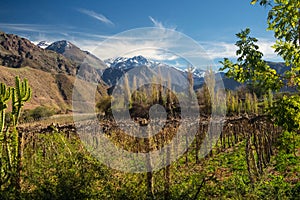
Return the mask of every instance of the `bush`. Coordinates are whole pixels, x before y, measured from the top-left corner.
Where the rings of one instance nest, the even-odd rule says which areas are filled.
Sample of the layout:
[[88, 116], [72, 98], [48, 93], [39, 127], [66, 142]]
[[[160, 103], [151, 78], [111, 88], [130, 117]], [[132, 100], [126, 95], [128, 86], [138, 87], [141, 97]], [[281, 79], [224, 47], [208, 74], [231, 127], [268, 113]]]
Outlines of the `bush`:
[[99, 112], [101, 113], [105, 113], [106, 116], [110, 116], [112, 114], [111, 111], [111, 105], [112, 97], [110, 96], [104, 96], [97, 104], [96, 106]]
[[47, 107], [43, 106], [39, 106], [32, 110], [25, 110], [22, 115], [21, 120], [24, 121], [37, 120], [48, 117], [53, 116], [55, 113], [55, 111]]

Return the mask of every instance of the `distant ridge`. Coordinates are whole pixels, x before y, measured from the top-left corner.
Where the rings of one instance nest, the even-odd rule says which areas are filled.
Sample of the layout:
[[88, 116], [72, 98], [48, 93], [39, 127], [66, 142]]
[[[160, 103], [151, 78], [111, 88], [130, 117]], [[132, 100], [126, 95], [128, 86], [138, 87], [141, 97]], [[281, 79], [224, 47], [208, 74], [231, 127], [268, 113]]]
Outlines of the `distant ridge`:
[[[183, 76], [187, 77], [187, 71], [172, 66], [167, 64], [151, 60], [139, 55], [130, 58], [120, 57], [103, 61], [90, 53], [81, 49], [67, 40], [58, 41], [50, 44], [45, 41], [40, 42], [36, 45], [28, 40], [13, 34], [7, 34], [0, 31], [0, 67], [1, 65], [0, 81], [13, 86], [13, 77], [17, 75], [30, 80], [36, 92], [31, 105], [33, 107], [40, 105], [48, 105], [63, 110], [71, 108], [72, 94], [73, 84], [76, 78], [82, 79], [82, 84], [88, 83], [98, 84], [98, 97], [107, 94], [107, 89], [113, 87], [122, 76], [130, 70], [136, 68], [136, 72], [138, 76], [146, 78], [146, 73], [155, 74], [159, 71], [164, 77], [168, 77], [170, 72], [173, 79], [178, 80]], [[205, 71], [196, 68], [193, 72], [194, 84], [194, 90], [202, 87], [204, 82]], [[225, 89], [233, 90], [238, 88], [241, 84], [225, 76], [225, 72], [220, 72]], [[281, 75], [290, 68], [283, 63], [270, 62], [266, 62]], [[283, 91], [290, 91], [289, 88], [284, 88]]]
[[78, 67], [77, 75], [81, 77], [81, 78], [90, 82], [102, 82], [101, 76], [102, 72], [105, 68], [107, 68], [106, 64], [101, 60], [92, 54], [90, 52], [81, 50], [80, 48], [70, 42], [65, 40], [60, 40], [62, 41], [57, 41], [49, 45], [46, 49], [46, 50], [50, 50], [58, 53], [64, 56], [69, 59], [77, 65]]
[[36, 44], [38, 47], [39, 47], [44, 49], [48, 47], [51, 43], [46, 41], [41, 41]]
[[[79, 74], [81, 66], [76, 61], [76, 59], [72, 60], [63, 55], [51, 50], [41, 48], [28, 40], [12, 34], [7, 34], [0, 31], [0, 81], [12, 86], [14, 83], [14, 77], [18, 75], [22, 78], [27, 78], [33, 90], [33, 94], [32, 101], [25, 106], [32, 108], [43, 105], [63, 111], [70, 110], [72, 103], [72, 95], [73, 85], [75, 80]], [[82, 80], [82, 85], [89, 87], [90, 83], [88, 83], [91, 79], [95, 83], [93, 71], [83, 70], [85, 74], [81, 76]], [[102, 95], [106, 95], [106, 87], [99, 79], [99, 85], [96, 96], [98, 98]], [[90, 80], [85, 80], [86, 76]], [[98, 72], [95, 76], [99, 76]]]
[[47, 72], [56, 73], [61, 72], [65, 73], [69, 75], [76, 75], [76, 71], [77, 69], [76, 64], [63, 56], [54, 52], [43, 49], [35, 45], [28, 40], [12, 34], [7, 34], [3, 32], [0, 32], [0, 65], [15, 68], [19, 68], [29, 66], [35, 69], [39, 69]]

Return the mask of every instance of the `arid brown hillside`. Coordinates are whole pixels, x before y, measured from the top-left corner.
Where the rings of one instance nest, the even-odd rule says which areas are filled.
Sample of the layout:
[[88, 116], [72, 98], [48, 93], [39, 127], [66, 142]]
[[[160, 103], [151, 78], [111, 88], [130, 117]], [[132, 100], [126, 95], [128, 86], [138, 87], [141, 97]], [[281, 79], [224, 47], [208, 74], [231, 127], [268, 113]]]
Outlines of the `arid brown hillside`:
[[39, 70], [28, 67], [18, 68], [19, 69], [14, 68], [10, 68], [2, 66], [0, 66], [1, 75], [0, 76], [0, 82], [3, 82], [10, 86], [14, 86], [15, 76], [20, 76], [20, 78], [27, 78], [29, 82], [30, 88], [31, 86], [33, 92], [31, 101], [25, 104], [25, 108], [33, 108], [39, 106], [45, 106], [63, 110], [69, 107], [68, 103], [64, 99], [59, 90], [55, 75]]
[[[79, 67], [76, 63], [63, 55], [50, 50], [45, 50], [35, 45], [28, 40], [12, 34], [6, 34], [0, 31], [0, 81], [10, 86], [14, 86], [14, 80], [15, 76], [20, 76], [22, 79], [27, 78], [32, 89], [33, 93], [31, 101], [27, 103], [25, 109], [30, 109], [39, 106], [44, 106], [53, 108], [58, 111], [63, 111], [70, 110], [72, 106], [72, 100], [73, 86], [76, 79], [79, 80], [77, 72]], [[106, 86], [99, 81], [99, 83], [95, 97], [97, 99], [106, 94]], [[95, 83], [92, 83], [88, 80], [81, 77], [80, 78], [81, 85], [86, 88], [95, 86]], [[90, 71], [84, 69], [85, 77], [93, 77]]]
[[[49, 73], [39, 70], [28, 67], [18, 68], [19, 69], [0, 66], [0, 82], [4, 82], [9, 86], [14, 86], [15, 76], [19, 76], [23, 79], [24, 78], [28, 79], [29, 84], [33, 91], [32, 98], [30, 102], [25, 104], [25, 109], [31, 109], [40, 106], [44, 106], [48, 107], [53, 108], [58, 111], [63, 111], [70, 110], [72, 105], [72, 101], [73, 85], [75, 81], [76, 77], [64, 74], [53, 74]], [[95, 97], [96, 102], [101, 96], [106, 94], [106, 87], [104, 86], [98, 85], [97, 90]], [[92, 83], [91, 83], [78, 79], [76, 80], [80, 81], [82, 86], [86, 88], [89, 87], [93, 87]]]
[[61, 72], [66, 73], [70, 75], [76, 75], [77, 67], [75, 63], [61, 55], [51, 51], [43, 49], [35, 45], [28, 40], [12, 34], [7, 34], [0, 31], [0, 65], [15, 68], [19, 68], [29, 66], [32, 68], [39, 69], [48, 72], [54, 73]]

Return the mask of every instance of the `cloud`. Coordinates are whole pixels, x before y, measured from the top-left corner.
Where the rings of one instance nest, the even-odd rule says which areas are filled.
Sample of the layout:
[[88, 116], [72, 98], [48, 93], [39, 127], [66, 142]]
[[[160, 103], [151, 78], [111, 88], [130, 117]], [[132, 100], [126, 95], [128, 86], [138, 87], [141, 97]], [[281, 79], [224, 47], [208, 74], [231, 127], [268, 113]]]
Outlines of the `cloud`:
[[155, 27], [160, 28], [165, 28], [162, 23], [156, 20], [150, 16], [149, 17], [149, 18], [152, 22]]
[[44, 40], [48, 41], [48, 42], [60, 40], [64, 39], [68, 39], [72, 37], [72, 30], [74, 30], [74, 27], [70, 26], [63, 25], [63, 26], [58, 25], [54, 25], [32, 24], [23, 24], [17, 23], [19, 24], [9, 23], [0, 23], [0, 30], [5, 31], [3, 32], [13, 33], [30, 40], [33, 42], [38, 42]]
[[222, 42], [218, 42], [207, 41], [203, 42], [199, 42], [199, 43], [203, 48], [205, 53], [212, 59], [223, 58], [227, 57], [228, 58], [232, 58], [236, 57], [236, 55], [235, 53], [237, 49], [235, 45], [231, 43]]
[[114, 23], [106, 17], [103, 15], [95, 12], [91, 10], [82, 9], [78, 9], [78, 11], [89, 16], [98, 20], [103, 23], [105, 23], [105, 24], [114, 26]]
[[[225, 57], [235, 61], [237, 57], [236, 52], [237, 48], [233, 42], [199, 41], [192, 44], [186, 42], [185, 38], [181, 35], [174, 31], [159, 29], [159, 31], [155, 31], [155, 29], [144, 33], [143, 30], [136, 30], [137, 34], [129, 34], [123, 33], [119, 35], [112, 36], [98, 35], [89, 35], [92, 37], [83, 39], [78, 38], [71, 42], [85, 50], [89, 51], [98, 57], [103, 60], [122, 56], [125, 57], [131, 57], [139, 55], [161, 62], [174, 64], [177, 67], [183, 67], [190, 63], [194, 63], [194, 66], [205, 70], [209, 67], [217, 69], [220, 67], [219, 61], [222, 61]], [[270, 61], [278, 62], [283, 61], [274, 51], [271, 47], [274, 43], [273, 41], [267, 39], [261, 38], [258, 44], [260, 46], [259, 50], [263, 52], [264, 56], [263, 59]]]
[[163, 25], [163, 23], [157, 20], [150, 16], [149, 17], [149, 18], [153, 24], [154, 26], [154, 27], [162, 29], [167, 29], [176, 30], [176, 27], [172, 27], [171, 25], [171, 27], [167, 27]]
[[[211, 41], [197, 41], [197, 42], [201, 48], [196, 51], [187, 49], [183, 50], [186, 46], [177, 32], [169, 29], [165, 29], [154, 30], [144, 34], [143, 29], [136, 29], [137, 35], [127, 34], [125, 32], [115, 35], [110, 35], [92, 34], [83, 32], [75, 31], [71, 28], [61, 29], [58, 32], [57, 27], [40, 25], [22, 24], [0, 24], [0, 28], [5, 27], [5, 29], [26, 31], [40, 33], [34, 38], [30, 38], [36, 41], [46, 40], [53, 41], [63, 39], [69, 40], [83, 49], [96, 54], [99, 58], [104, 59], [120, 56], [121, 52], [127, 52], [127, 56], [133, 56], [138, 54], [142, 54], [146, 57], [160, 61], [169, 60], [175, 60], [179, 57], [195, 58], [202, 58], [205, 60], [214, 60], [216, 63], [226, 57], [233, 60], [237, 59], [236, 52], [237, 48], [233, 42]], [[272, 47], [276, 41], [266, 38], [258, 38], [258, 42], [259, 50], [264, 54], [263, 59], [276, 62], [282, 61], [282, 58], [275, 53]], [[175, 48], [180, 49], [181, 55], [170, 54], [163, 50], [173, 49]], [[54, 36], [55, 34], [50, 37], [49, 33], [59, 33], [60, 36]], [[126, 50], [130, 49], [130, 53]]]
[[84, 49], [89, 51], [98, 57], [103, 60], [110, 58], [121, 57], [130, 57], [140, 55], [161, 62], [170, 63], [174, 63], [178, 66], [186, 66], [189, 64], [205, 69], [209, 66], [216, 66], [207, 55], [203, 48], [195, 41], [176, 31], [168, 29], [155, 28], [145, 28], [135, 29], [112, 36], [105, 40], [99, 37], [96, 37], [83, 40], [75, 40], [73, 43]]
[[[115, 35], [109, 35], [93, 34], [79, 31], [71, 27], [60, 27], [48, 25], [26, 24], [18, 24], [0, 23], [0, 29], [5, 31], [18, 32], [22, 33], [23, 36], [27, 37], [25, 33], [29, 31], [29, 39], [36, 43], [42, 40], [50, 42], [65, 39], [70, 41], [82, 49], [87, 50], [94, 54], [103, 60], [120, 56], [124, 56], [129, 57], [137, 55], [142, 55], [148, 58], [163, 62], [180, 63], [177, 65], [183, 65], [179, 60], [186, 60], [185, 64], [188, 63], [195, 63], [196, 66], [200, 66], [206, 69], [209, 66], [216, 66], [225, 57], [234, 60], [237, 58], [236, 53], [237, 48], [233, 42], [205, 41], [195, 41], [188, 44], [185, 35], [171, 29], [161, 28], [165, 27], [159, 22], [152, 19], [156, 22], [156, 26], [152, 28], [144, 28], [134, 29]], [[266, 38], [259, 38], [259, 50], [263, 52], [265, 60], [274, 61], [282, 61], [282, 59], [276, 54], [271, 46], [274, 44], [274, 41]]]
[[59, 29], [57, 27], [57, 26], [46, 25], [34, 24], [16, 24], [4, 23], [0, 23], [0, 28], [3, 29], [11, 31], [17, 31], [34, 32], [45, 32], [45, 33], [51, 30]]
[[170, 60], [174, 60], [178, 58], [177, 56], [169, 52], [164, 51], [170, 46], [168, 42], [146, 41], [148, 40], [143, 41], [138, 39], [135, 41], [136, 38], [124, 37], [115, 37], [108, 39], [108, 42], [100, 40], [77, 40], [73, 42], [77, 43], [82, 49], [88, 50], [100, 58], [104, 60], [109, 58], [120, 57], [120, 56], [127, 57], [132, 57], [138, 55], [142, 55], [148, 58], [159, 61]]
[[[221, 60], [224, 58], [236, 59], [237, 57], [236, 52], [238, 48], [237, 47], [234, 43], [224, 42], [207, 41], [203, 42], [199, 42], [199, 43], [203, 48], [206, 53], [211, 59], [216, 60]], [[263, 38], [259, 38], [258, 42], [259, 50], [264, 54], [263, 59], [267, 60], [276, 61], [282, 61], [281, 57], [280, 57], [275, 53], [273, 47], [272, 49], [272, 45], [274, 45], [275, 41], [269, 39]], [[196, 54], [195, 56], [200, 56]]]
[[260, 51], [265, 55], [263, 56], [265, 60], [280, 61], [282, 61], [282, 58], [275, 53], [273, 48], [271, 47], [275, 44], [275, 40], [271, 40], [264, 38], [258, 38], [258, 42], [257, 43], [259, 47], [259, 51]]

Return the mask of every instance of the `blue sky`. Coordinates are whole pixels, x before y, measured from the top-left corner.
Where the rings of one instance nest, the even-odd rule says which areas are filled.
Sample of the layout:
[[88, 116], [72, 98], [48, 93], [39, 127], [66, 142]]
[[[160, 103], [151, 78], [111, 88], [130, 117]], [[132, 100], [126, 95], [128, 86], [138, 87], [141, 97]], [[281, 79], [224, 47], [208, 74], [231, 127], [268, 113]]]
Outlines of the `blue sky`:
[[[180, 32], [191, 38], [201, 45], [215, 63], [224, 57], [228, 57], [234, 59], [236, 50], [234, 44], [236, 40], [235, 33], [247, 27], [252, 28], [252, 35], [256, 37], [260, 40], [261, 50], [265, 55], [266, 60], [278, 61], [279, 59], [270, 47], [274, 42], [272, 31], [267, 33], [266, 28], [267, 9], [263, 7], [250, 5], [250, 0], [228, 0], [203, 1], [197, 0], [183, 1], [165, 0], [161, 1], [155, 0], [148, 1], [126, 0], [121, 1], [109, 0], [96, 0], [84, 1], [80, 0], [66, 1], [53, 0], [51, 1], [42, 0], [38, 1], [20, 1], [2, 0], [0, 10], [0, 30], [10, 33], [14, 33], [27, 38], [35, 42], [42, 40], [46, 40], [52, 42], [56, 40], [65, 39], [74, 43], [83, 49], [88, 50], [94, 53], [102, 59], [106, 59], [115, 56], [114, 53], [110, 54], [109, 50], [104, 49], [102, 54], [97, 53], [98, 45], [104, 40], [117, 34], [124, 36], [122, 32], [137, 28], [150, 27], [166, 28]], [[150, 50], [146, 56], [160, 61], [160, 57]], [[129, 40], [125, 46], [130, 48], [131, 44]], [[125, 47], [119, 46], [120, 49]], [[118, 43], [114, 43], [117, 47]], [[168, 48], [165, 44], [164, 48]]]

